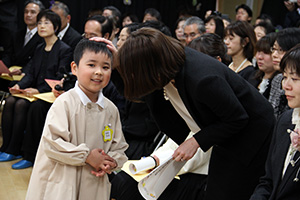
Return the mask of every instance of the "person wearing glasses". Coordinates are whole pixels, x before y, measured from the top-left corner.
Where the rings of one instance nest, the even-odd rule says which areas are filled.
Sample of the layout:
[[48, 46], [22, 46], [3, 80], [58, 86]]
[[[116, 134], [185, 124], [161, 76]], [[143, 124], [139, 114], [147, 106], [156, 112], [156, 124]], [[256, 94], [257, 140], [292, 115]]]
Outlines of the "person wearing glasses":
[[193, 39], [194, 39], [200, 36], [206, 32], [205, 28], [205, 24], [204, 24], [203, 20], [196, 16], [192, 16], [185, 21], [184, 26], [184, 35], [186, 43], [187, 46]]
[[[300, 29], [296, 28], [285, 28], [287, 29], [280, 30], [277, 35], [277, 38], [274, 44], [271, 48], [273, 63], [275, 70], [280, 71], [280, 66], [279, 66], [282, 58], [287, 51], [297, 44], [300, 43]], [[283, 77], [282, 72], [274, 77], [271, 83], [271, 88], [270, 92], [269, 101], [272, 105], [274, 109], [274, 113], [276, 118], [286, 110], [289, 109], [285, 95], [281, 85]]]
[[[60, 17], [55, 13], [48, 9], [39, 12], [37, 16], [37, 22], [38, 34], [44, 39], [44, 43], [38, 45], [32, 59], [32, 65], [29, 72], [16, 84], [9, 90], [11, 94], [20, 93], [20, 88], [27, 97], [31, 97], [35, 94], [47, 92], [51, 92], [51, 87], [46, 83], [45, 79], [50, 79], [61, 80], [63, 76], [62, 71], [70, 71], [70, 65], [72, 58], [72, 49], [62, 41], [58, 39], [57, 35], [60, 29], [61, 23]], [[40, 105], [39, 100], [32, 102], [24, 98], [20, 98], [13, 96], [9, 96], [6, 101], [3, 111], [2, 120], [2, 124], [3, 144], [0, 150], [2, 152], [0, 155], [0, 162], [9, 161], [17, 159], [23, 154], [24, 159], [12, 165], [12, 169], [24, 169], [32, 166], [35, 157], [35, 153], [39, 143], [40, 135], [34, 135], [31, 130], [43, 126], [44, 122], [40, 116], [32, 114], [36, 109], [40, 109], [38, 106]], [[43, 109], [49, 109], [51, 104], [44, 105]]]
[[300, 195], [300, 151], [300, 138], [299, 136], [300, 120], [300, 45], [298, 44], [286, 53], [282, 58], [280, 64], [280, 68], [283, 73], [282, 87], [285, 92], [288, 105], [291, 109], [283, 113], [279, 118], [275, 127], [272, 142], [271, 142], [269, 154], [267, 158], [265, 169], [266, 173], [261, 179], [253, 194], [249, 200], [277, 200], [281, 199], [288, 200], [292, 200], [299, 199]]
[[112, 33], [113, 29], [113, 23], [112, 18], [106, 17], [99, 15], [95, 15], [90, 17], [86, 20], [84, 28], [84, 32], [83, 36], [88, 39], [94, 37], [102, 37], [106, 39], [109, 39]]

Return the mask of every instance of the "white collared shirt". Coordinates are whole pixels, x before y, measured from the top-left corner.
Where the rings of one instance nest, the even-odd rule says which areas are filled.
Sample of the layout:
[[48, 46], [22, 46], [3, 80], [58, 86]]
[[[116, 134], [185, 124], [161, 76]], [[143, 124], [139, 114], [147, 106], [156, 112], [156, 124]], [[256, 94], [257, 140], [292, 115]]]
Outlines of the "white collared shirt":
[[[76, 81], [75, 87], [74, 87], [76, 92], [79, 96], [81, 101], [85, 106], [89, 103], [93, 103], [92, 102], [87, 96], [81, 89], [78, 84], [78, 81]], [[102, 88], [99, 92], [98, 99], [96, 103], [97, 104], [101, 107], [104, 108], [104, 97], [102, 92]]]
[[[36, 33], [37, 31], [37, 27], [36, 27], [31, 30], [27, 27], [26, 33], [24, 37], [24, 45], [26, 45]], [[26, 38], [28, 34], [30, 34], [28, 39]]]
[[58, 37], [61, 41], [64, 36], [70, 25], [69, 24], [68, 22], [67, 25], [64, 29], [59, 32]]

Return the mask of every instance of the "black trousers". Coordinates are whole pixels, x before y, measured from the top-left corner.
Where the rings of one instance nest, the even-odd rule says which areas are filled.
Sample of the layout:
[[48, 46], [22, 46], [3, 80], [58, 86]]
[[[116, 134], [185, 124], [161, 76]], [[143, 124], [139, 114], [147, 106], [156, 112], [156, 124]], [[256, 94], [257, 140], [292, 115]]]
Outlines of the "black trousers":
[[[161, 200], [187, 200], [185, 199], [194, 200], [204, 200], [205, 191], [206, 187], [207, 175], [196, 174], [190, 173], [186, 173], [188, 174], [180, 175], [180, 180], [174, 178], [172, 181], [158, 199]], [[111, 198], [118, 200], [145, 200], [140, 194], [138, 190], [138, 183], [130, 176], [125, 172], [121, 171], [112, 179], [111, 184], [112, 184], [111, 191]]]
[[37, 151], [45, 122], [46, 117], [48, 111], [52, 104], [44, 101], [42, 100], [36, 100], [38, 101], [33, 102], [28, 111], [27, 124], [22, 147], [22, 151], [24, 156], [24, 159], [29, 161], [34, 162]]

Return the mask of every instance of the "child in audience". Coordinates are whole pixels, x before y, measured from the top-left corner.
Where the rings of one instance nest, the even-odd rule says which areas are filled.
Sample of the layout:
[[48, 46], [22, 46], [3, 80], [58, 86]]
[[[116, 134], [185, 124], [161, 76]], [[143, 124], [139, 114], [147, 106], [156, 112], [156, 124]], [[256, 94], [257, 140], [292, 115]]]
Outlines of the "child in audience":
[[71, 64], [72, 72], [78, 79], [74, 88], [59, 96], [53, 104], [48, 113], [31, 178], [29, 185], [26, 199], [65, 199], [67, 195], [71, 199], [109, 199], [110, 191], [110, 185], [107, 174], [110, 174], [114, 170], [120, 169], [127, 160], [127, 158], [124, 152], [128, 146], [123, 136], [121, 126], [118, 109], [115, 105], [102, 94], [102, 89], [108, 84], [111, 75], [112, 55], [106, 46], [106, 44], [82, 39], [77, 46], [74, 52], [74, 60]]

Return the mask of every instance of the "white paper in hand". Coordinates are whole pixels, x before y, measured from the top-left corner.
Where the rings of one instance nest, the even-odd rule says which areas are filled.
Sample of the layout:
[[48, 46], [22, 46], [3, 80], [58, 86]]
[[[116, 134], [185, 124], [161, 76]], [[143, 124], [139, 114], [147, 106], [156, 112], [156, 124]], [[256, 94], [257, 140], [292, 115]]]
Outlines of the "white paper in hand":
[[176, 162], [171, 156], [167, 160], [149, 174], [138, 183], [138, 188], [142, 196], [147, 200], [156, 200], [161, 194], [169, 184], [184, 165], [185, 165], [186, 161], [182, 162]]

